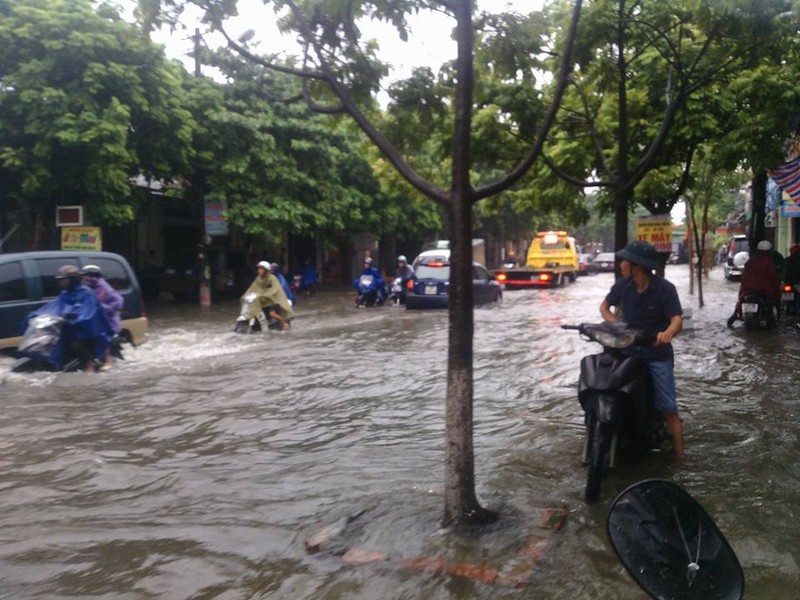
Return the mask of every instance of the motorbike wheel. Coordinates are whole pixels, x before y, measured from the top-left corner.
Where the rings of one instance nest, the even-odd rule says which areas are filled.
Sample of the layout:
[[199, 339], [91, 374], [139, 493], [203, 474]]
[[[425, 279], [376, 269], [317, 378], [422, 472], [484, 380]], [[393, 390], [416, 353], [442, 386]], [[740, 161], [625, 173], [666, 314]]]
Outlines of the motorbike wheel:
[[589, 429], [590, 433], [587, 479], [585, 491], [585, 501], [590, 504], [599, 500], [601, 484], [605, 466], [605, 461], [610, 437], [608, 427], [595, 417], [592, 416]]

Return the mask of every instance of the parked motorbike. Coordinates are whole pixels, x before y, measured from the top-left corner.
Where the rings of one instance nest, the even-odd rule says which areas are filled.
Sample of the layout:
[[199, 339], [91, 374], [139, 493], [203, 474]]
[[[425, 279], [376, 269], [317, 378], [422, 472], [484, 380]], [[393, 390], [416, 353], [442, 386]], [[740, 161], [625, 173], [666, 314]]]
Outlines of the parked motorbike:
[[361, 274], [354, 283], [357, 293], [355, 304], [356, 308], [379, 306], [383, 304], [383, 294], [378, 281], [375, 276], [368, 274]]
[[249, 319], [245, 316], [247, 315], [258, 296], [254, 293], [249, 293], [242, 296], [240, 300], [240, 312], [234, 326], [234, 332], [242, 334], [255, 333], [272, 329], [276, 330], [280, 329], [280, 324], [269, 316], [268, 311], [265, 309], [259, 312], [256, 316]]
[[[93, 356], [91, 340], [73, 340], [67, 343], [62, 343], [62, 338], [67, 321], [63, 318], [52, 314], [44, 314], [31, 317], [17, 351], [17, 359], [10, 368], [15, 372], [54, 371], [75, 372], [83, 369]], [[126, 340], [118, 335], [111, 340], [111, 356], [123, 360], [122, 345]]]
[[685, 490], [676, 484], [662, 479], [651, 479], [634, 484], [622, 492], [611, 505], [607, 519], [607, 532], [613, 548], [626, 570], [649, 596], [660, 599], [704, 600], [710, 598], [730, 600], [740, 600], [743, 596], [745, 582], [742, 568], [733, 550], [713, 520], [698, 502]]
[[776, 325], [777, 319], [776, 310], [772, 303], [768, 301], [765, 295], [759, 292], [748, 292], [743, 295], [740, 306], [741, 316], [745, 329], [750, 330], [755, 330], [772, 328]]
[[637, 344], [648, 344], [653, 342], [652, 336], [618, 323], [603, 322], [574, 325], [562, 325], [562, 329], [577, 330], [585, 340], [600, 343], [604, 350], [600, 353], [582, 357], [579, 381], [578, 399], [585, 413], [585, 434], [582, 461], [588, 468], [584, 499], [589, 503], [598, 501], [603, 475], [607, 469], [615, 468], [622, 456], [629, 462], [634, 462], [667, 437], [663, 417], [653, 408], [651, 378], [646, 364], [638, 355], [626, 356], [622, 350]]

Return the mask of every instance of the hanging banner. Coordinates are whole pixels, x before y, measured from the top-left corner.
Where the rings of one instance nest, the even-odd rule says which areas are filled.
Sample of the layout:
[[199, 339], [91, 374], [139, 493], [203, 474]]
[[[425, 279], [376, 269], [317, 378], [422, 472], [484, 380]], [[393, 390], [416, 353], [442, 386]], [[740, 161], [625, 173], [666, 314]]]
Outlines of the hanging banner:
[[98, 251], [102, 250], [102, 236], [100, 227], [62, 227], [60, 238], [61, 238], [61, 250], [94, 250]]
[[663, 253], [670, 253], [672, 250], [672, 221], [670, 213], [665, 215], [651, 215], [638, 217], [636, 228], [636, 238], [649, 243], [655, 247], [658, 252]]
[[226, 200], [205, 200], [205, 231], [207, 236], [223, 236], [228, 235], [228, 225], [225, 214], [228, 208]]

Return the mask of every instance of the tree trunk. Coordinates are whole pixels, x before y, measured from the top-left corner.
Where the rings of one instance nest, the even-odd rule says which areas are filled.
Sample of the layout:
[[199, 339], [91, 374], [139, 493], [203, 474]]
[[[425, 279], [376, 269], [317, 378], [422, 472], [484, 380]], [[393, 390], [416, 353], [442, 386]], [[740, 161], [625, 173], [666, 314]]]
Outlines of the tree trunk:
[[470, 142], [473, 78], [471, 4], [467, 1], [455, 2], [455, 14], [457, 22], [458, 68], [455, 107], [455, 126], [453, 144], [452, 186], [448, 205], [451, 257], [449, 301], [449, 326], [448, 371], [446, 401], [444, 526], [485, 522], [491, 520], [494, 515], [480, 506], [475, 493], [473, 436], [473, 335], [474, 325], [471, 265], [472, 261], [472, 189], [470, 183]]

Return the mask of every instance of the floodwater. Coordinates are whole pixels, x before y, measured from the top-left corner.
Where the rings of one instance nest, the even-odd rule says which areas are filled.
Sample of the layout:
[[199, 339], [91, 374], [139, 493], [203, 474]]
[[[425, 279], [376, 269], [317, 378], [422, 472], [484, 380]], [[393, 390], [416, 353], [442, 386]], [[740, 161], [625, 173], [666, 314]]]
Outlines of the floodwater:
[[[638, 465], [619, 468], [604, 482], [601, 502], [590, 507], [581, 502], [586, 473], [580, 463], [582, 415], [575, 397], [580, 356], [599, 349], [558, 325], [598, 319], [598, 305], [613, 280], [608, 274], [586, 277], [563, 289], [506, 292], [501, 306], [476, 310], [475, 369], [475, 449], [477, 492], [483, 504], [500, 510], [499, 523], [478, 532], [441, 530], [447, 313], [407, 311], [398, 307], [354, 310], [350, 292], [324, 292], [301, 300], [291, 332], [241, 336], [231, 333], [237, 303], [217, 304], [212, 310], [165, 304], [150, 307], [150, 338], [107, 374], [10, 374], [11, 359], [0, 356], [0, 599], [36, 598], [173, 599], [465, 599], [469, 598], [610, 599], [646, 597], [618, 563], [604, 532], [607, 504], [630, 483], [649, 477], [664, 477], [681, 484], [700, 501], [729, 540], [744, 567], [747, 599], [795, 599], [800, 581], [800, 412], [797, 395], [800, 331], [790, 322], [767, 334], [725, 328], [738, 287], [714, 271], [706, 286], [704, 310], [688, 292], [687, 267], [668, 266], [667, 277], [677, 284], [683, 305], [693, 309], [693, 327], [676, 339], [676, 371], [689, 460], [681, 467], [673, 466], [668, 453], [654, 453]], [[483, 581], [478, 569], [443, 575], [436, 559], [451, 565], [478, 565], [508, 574], [516, 567], [526, 575], [515, 585]], [[305, 549], [325, 525], [348, 523], [314, 554]], [[548, 509], [564, 510], [567, 520], [558, 532], [541, 524]], [[354, 550], [375, 552], [379, 560], [357, 565], [341, 558]], [[540, 552], [520, 553], [538, 538]]]

